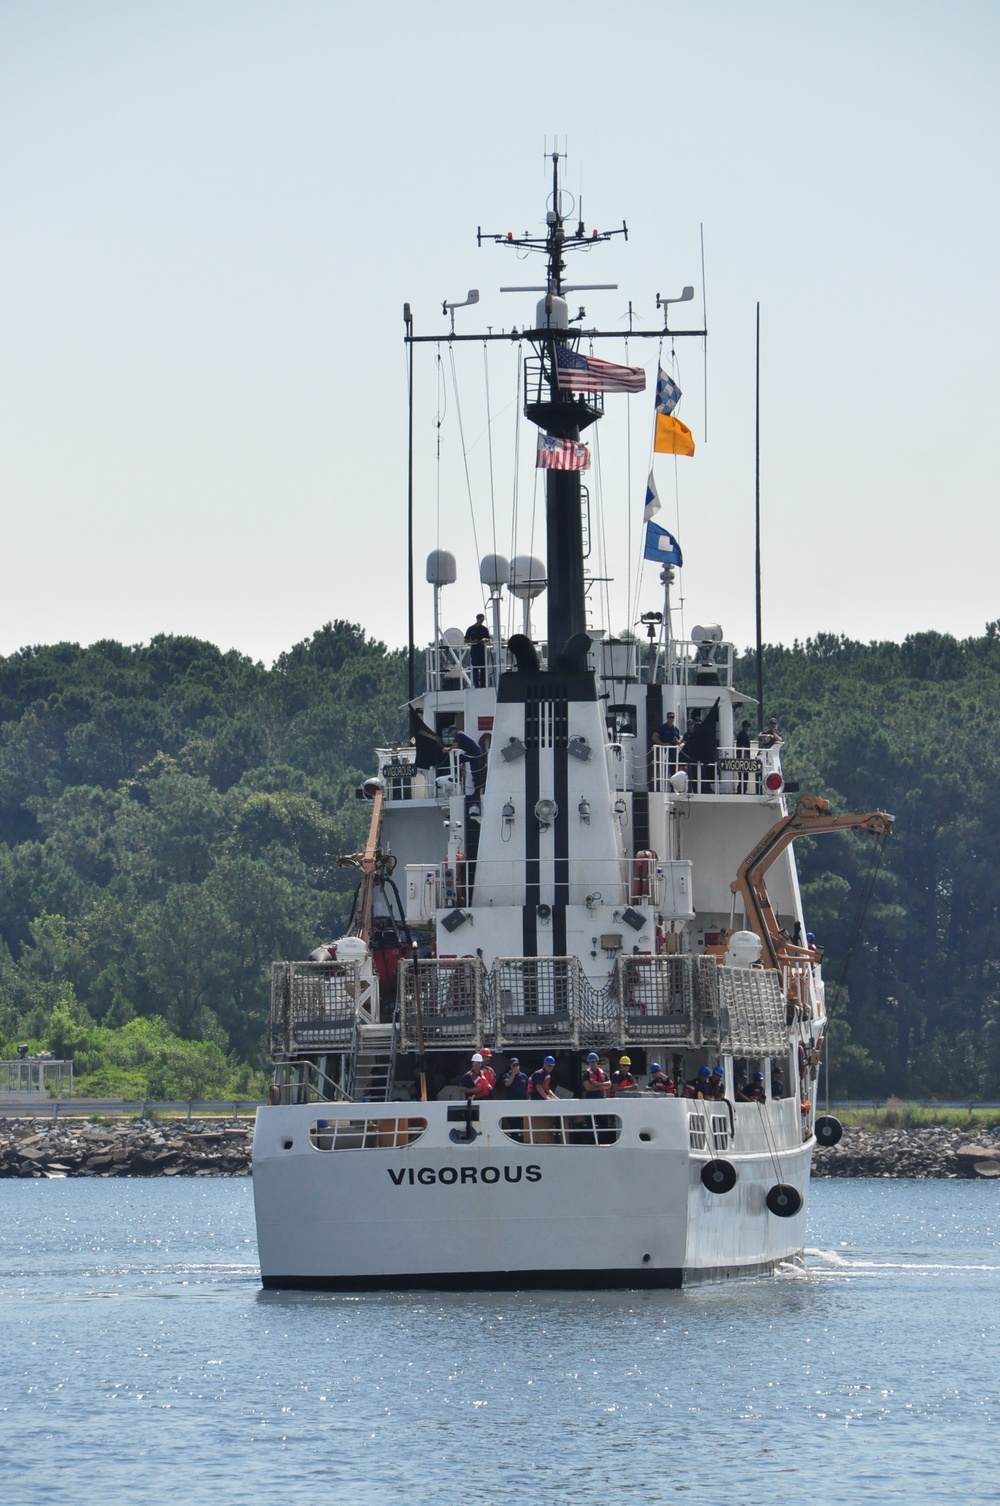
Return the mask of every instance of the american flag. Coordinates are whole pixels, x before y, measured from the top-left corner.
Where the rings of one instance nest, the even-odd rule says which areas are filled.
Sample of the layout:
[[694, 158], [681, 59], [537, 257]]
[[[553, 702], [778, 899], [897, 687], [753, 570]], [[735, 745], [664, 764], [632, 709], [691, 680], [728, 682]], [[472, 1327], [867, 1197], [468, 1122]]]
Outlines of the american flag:
[[645, 390], [645, 370], [641, 367], [624, 366], [585, 356], [562, 345], [556, 347], [557, 385], [560, 390], [583, 392], [641, 392]]
[[583, 471], [590, 467], [590, 456], [588, 447], [582, 443], [540, 435], [538, 443], [536, 459], [536, 468]]

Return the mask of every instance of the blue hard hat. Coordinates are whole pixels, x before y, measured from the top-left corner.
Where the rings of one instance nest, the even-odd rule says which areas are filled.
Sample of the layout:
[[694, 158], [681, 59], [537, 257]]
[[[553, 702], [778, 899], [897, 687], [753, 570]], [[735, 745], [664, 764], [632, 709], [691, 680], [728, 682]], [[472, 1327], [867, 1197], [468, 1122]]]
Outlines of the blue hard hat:
[[811, 943], [815, 942], [815, 934], [810, 931], [806, 933], [806, 940]]
[[710, 1070], [707, 1066], [703, 1066], [699, 1069], [698, 1076], [701, 1077], [707, 1077], [712, 1075]]
[[598, 1062], [600, 1058], [596, 1052], [590, 1052], [587, 1058], [588, 1063], [593, 1062]]
[[763, 1081], [763, 1073], [759, 1071], [754, 1073], [754, 1081]]
[[721, 1077], [725, 1077], [725, 1072], [723, 1066], [717, 1065], [713, 1070], [713, 1075], [718, 1075]]
[[547, 1067], [555, 1065], [555, 1058], [550, 1055], [544, 1058], [543, 1065]]
[[660, 1063], [655, 1062], [651, 1064], [650, 1071], [653, 1072], [660, 1072], [663, 1070]]

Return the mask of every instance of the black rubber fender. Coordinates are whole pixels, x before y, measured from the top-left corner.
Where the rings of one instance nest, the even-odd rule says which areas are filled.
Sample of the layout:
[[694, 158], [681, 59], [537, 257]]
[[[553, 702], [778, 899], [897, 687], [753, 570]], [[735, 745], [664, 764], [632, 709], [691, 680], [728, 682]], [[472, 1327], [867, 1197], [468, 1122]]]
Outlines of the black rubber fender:
[[778, 1183], [771, 1187], [766, 1195], [766, 1205], [770, 1212], [779, 1217], [791, 1217], [798, 1213], [802, 1206], [802, 1197], [798, 1190], [792, 1185]]
[[834, 1115], [820, 1115], [815, 1122], [814, 1131], [818, 1143], [823, 1146], [830, 1147], [836, 1146], [840, 1142], [843, 1132], [843, 1127], [841, 1123]]
[[732, 1190], [737, 1180], [737, 1174], [735, 1168], [728, 1161], [720, 1159], [714, 1159], [704, 1164], [700, 1173], [702, 1182], [707, 1190], [716, 1194], [724, 1194]]

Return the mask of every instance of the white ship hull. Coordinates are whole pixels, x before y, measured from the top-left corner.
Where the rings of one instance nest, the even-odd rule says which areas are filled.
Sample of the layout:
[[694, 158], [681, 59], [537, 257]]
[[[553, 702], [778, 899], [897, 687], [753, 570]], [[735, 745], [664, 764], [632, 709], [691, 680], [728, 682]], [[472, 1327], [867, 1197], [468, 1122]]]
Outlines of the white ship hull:
[[[711, 1154], [692, 1150], [691, 1115], [730, 1113], [726, 1104], [648, 1097], [602, 1105], [622, 1126], [616, 1144], [518, 1144], [499, 1125], [523, 1112], [542, 1138], [541, 1121], [585, 1122], [594, 1106], [566, 1100], [542, 1106], [497, 1102], [482, 1103], [474, 1140], [457, 1144], [456, 1104], [366, 1105], [368, 1132], [369, 1148], [318, 1150], [314, 1126], [359, 1116], [361, 1105], [273, 1106], [259, 1111], [254, 1140], [254, 1184], [262, 1281], [268, 1287], [344, 1290], [664, 1287], [766, 1273], [802, 1253], [805, 1231], [805, 1203], [813, 1140], [803, 1143], [797, 1102], [733, 1106], [734, 1134], [724, 1153], [737, 1178], [730, 1192], [707, 1191], [700, 1175]], [[801, 1208], [792, 1217], [777, 1217], [766, 1207], [767, 1192], [780, 1182], [798, 1190]], [[417, 1143], [397, 1148], [398, 1120], [428, 1122]]]

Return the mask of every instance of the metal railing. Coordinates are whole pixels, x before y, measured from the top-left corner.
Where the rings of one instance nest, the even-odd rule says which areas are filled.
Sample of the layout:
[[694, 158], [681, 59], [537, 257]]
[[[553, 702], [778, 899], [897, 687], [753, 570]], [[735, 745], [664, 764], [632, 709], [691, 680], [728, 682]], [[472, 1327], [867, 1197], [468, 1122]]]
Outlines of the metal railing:
[[25, 1056], [14, 1059], [0, 1061], [0, 1095], [40, 1095], [48, 1097], [73, 1094], [73, 1061], [41, 1056]]
[[345, 1051], [351, 1048], [356, 1022], [377, 1022], [377, 997], [373, 979], [363, 964], [351, 961], [310, 962], [280, 962], [272, 965], [271, 1000], [271, 1046], [273, 1055], [294, 1055], [303, 1051]]
[[[525, 871], [523, 862], [503, 859], [476, 860], [460, 859], [425, 865], [423, 870], [424, 902], [428, 909], [477, 905], [507, 905], [524, 903]], [[584, 883], [579, 876], [581, 867], [568, 857], [537, 861], [539, 873], [547, 884], [566, 884], [570, 903], [584, 904], [599, 890], [602, 905], [617, 907], [629, 902], [630, 898], [645, 905], [658, 903], [663, 876], [661, 867], [647, 859], [624, 859], [588, 860]]]
[[[652, 791], [662, 793], [683, 793], [689, 795], [749, 795], [773, 798], [765, 783], [769, 774], [781, 775], [780, 750], [778, 746], [761, 747], [754, 743], [747, 754], [746, 750], [727, 745], [719, 746], [715, 762], [692, 762], [682, 758], [680, 746], [673, 748], [655, 744], [651, 751], [649, 786]], [[682, 773], [686, 776], [686, 789], [680, 790], [670, 784], [671, 778]]]
[[[722, 967], [712, 955], [622, 955], [604, 984], [589, 981], [578, 957], [499, 957], [488, 971], [480, 956], [403, 960], [399, 967], [398, 1022], [400, 1052], [457, 1050], [488, 1044], [496, 1050], [514, 1045], [594, 1049], [646, 1044], [685, 1050], [705, 1047], [735, 1055], [762, 1056], [788, 1050], [788, 1009], [782, 977], [772, 970]], [[333, 964], [275, 964], [272, 1029], [277, 1055], [346, 1054], [357, 1048], [357, 1028], [371, 1021], [361, 1015], [346, 988], [332, 1001], [314, 982]], [[292, 1061], [278, 1086], [287, 1082], [292, 1101], [309, 1101], [317, 1086], [309, 1075], [295, 1076], [301, 1063]], [[332, 1096], [326, 1081], [318, 1086], [322, 1096]]]
[[488, 1026], [486, 1005], [487, 975], [483, 963], [477, 956], [449, 959], [402, 959], [398, 975], [398, 1004], [401, 1051], [418, 1050], [421, 1034], [426, 1048], [459, 1047], [469, 1043], [485, 1043]]

